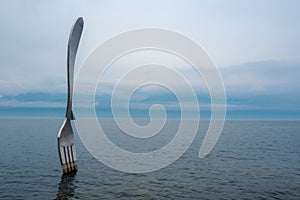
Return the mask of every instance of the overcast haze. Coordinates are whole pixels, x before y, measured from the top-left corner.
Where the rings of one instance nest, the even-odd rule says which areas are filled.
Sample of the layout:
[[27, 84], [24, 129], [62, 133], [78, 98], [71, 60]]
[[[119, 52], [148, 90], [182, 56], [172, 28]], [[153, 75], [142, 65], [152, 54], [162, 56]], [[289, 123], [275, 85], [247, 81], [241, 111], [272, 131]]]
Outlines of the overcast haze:
[[[12, 115], [17, 112], [16, 107], [33, 108], [62, 108], [58, 113], [62, 112], [66, 100], [65, 96], [66, 86], [66, 46], [71, 26], [79, 15], [85, 19], [85, 26], [78, 54], [75, 72], [93, 49], [99, 44], [117, 34], [134, 29], [148, 27], [156, 27], [174, 30], [188, 36], [203, 47], [221, 70], [226, 88], [229, 108], [233, 108], [239, 112], [250, 113], [246, 118], [258, 118], [266, 109], [270, 113], [264, 117], [285, 118], [300, 118], [300, 83], [299, 79], [300, 73], [300, 1], [278, 1], [274, 0], [266, 1], [190, 1], [132, 1], [2, 1], [0, 8], [0, 105], [1, 116]], [[174, 101], [168, 92], [164, 91], [165, 96], [160, 96], [160, 100], [167, 105], [173, 105]], [[109, 99], [109, 94], [103, 91], [98, 92], [99, 99]], [[146, 102], [136, 100], [134, 105], [140, 106], [153, 103], [153, 99]], [[151, 93], [140, 91], [146, 99]], [[240, 117], [236, 113], [235, 118]]]

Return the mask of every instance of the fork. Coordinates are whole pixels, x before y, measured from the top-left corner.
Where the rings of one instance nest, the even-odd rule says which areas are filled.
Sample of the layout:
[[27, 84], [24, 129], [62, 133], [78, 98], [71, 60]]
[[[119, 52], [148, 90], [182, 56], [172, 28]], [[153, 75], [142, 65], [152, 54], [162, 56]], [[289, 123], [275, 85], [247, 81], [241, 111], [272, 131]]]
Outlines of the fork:
[[72, 110], [72, 100], [73, 86], [74, 66], [77, 52], [83, 28], [84, 23], [82, 17], [79, 17], [76, 21], [72, 27], [69, 38], [68, 42], [67, 55], [67, 69], [68, 91], [68, 98], [65, 118], [63, 123], [58, 133], [57, 139], [58, 145], [58, 152], [61, 165], [63, 173], [64, 174], [76, 173], [77, 169], [75, 145], [74, 140], [74, 133], [72, 128], [71, 121], [75, 119]]

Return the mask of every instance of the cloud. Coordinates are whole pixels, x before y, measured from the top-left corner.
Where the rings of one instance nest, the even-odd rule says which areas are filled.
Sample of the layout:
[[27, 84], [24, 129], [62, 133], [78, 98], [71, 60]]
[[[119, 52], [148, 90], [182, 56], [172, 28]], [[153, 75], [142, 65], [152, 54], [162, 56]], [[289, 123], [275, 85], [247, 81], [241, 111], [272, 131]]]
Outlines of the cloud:
[[[300, 101], [300, 82], [299, 78], [300, 72], [300, 64], [271, 61], [250, 62], [242, 65], [220, 69], [224, 81], [227, 94], [227, 109], [230, 116], [236, 113], [244, 112], [246, 116], [250, 115], [254, 117], [256, 113], [263, 116], [268, 113], [270, 118], [273, 115], [279, 116], [281, 115], [287, 117], [300, 115], [300, 107], [298, 102]], [[181, 109], [192, 113], [195, 107], [187, 98], [182, 103], [182, 107], [180, 108], [176, 95], [167, 89], [156, 85], [142, 87], [134, 92], [131, 98], [129, 107], [134, 114], [139, 117], [148, 116], [149, 107], [154, 104], [162, 104], [170, 115], [177, 117]], [[0, 107], [57, 107], [64, 108], [66, 100], [66, 93], [33, 93], [22, 94], [15, 96], [2, 96], [0, 99]], [[95, 95], [96, 107], [100, 116], [111, 116], [111, 97], [114, 81], [109, 81], [99, 87]], [[198, 89], [197, 95], [202, 112], [209, 112], [211, 104], [209, 94]], [[127, 105], [121, 93], [119, 92], [117, 109], [124, 111]], [[127, 85], [122, 85], [121, 89], [126, 94], [128, 89], [134, 82], [134, 81]], [[85, 108], [85, 96], [83, 95], [77, 104]], [[261, 89], [252, 89], [259, 87]]]
[[274, 61], [261, 61], [259, 62], [253, 62], [222, 69], [221, 71], [226, 87], [227, 92], [231, 95], [240, 95], [244, 96], [251, 95], [274, 95], [278, 94], [285, 95], [299, 96], [300, 86], [300, 82], [298, 77], [300, 76], [300, 63], [290, 63]]
[[[300, 49], [299, 1], [288, 1], [283, 3], [279, 1], [230, 2], [218, 1], [209, 2], [197, 1], [155, 1], [93, 1], [89, 2], [79, 1], [9, 1], [1, 2], [0, 13], [0, 24], [1, 28], [0, 37], [1, 46], [0, 51], [0, 95], [15, 95], [32, 91], [41, 92], [64, 92], [65, 88], [66, 58], [66, 46], [70, 28], [72, 24], [78, 16], [83, 16], [86, 24], [78, 54], [76, 69], [78, 71], [79, 66], [96, 46], [112, 36], [128, 30], [145, 27], [160, 27], [178, 31], [190, 37], [204, 47], [219, 66], [230, 66], [234, 64], [265, 59], [275, 59], [299, 62]], [[252, 90], [261, 90], [265, 89], [256, 85]]]

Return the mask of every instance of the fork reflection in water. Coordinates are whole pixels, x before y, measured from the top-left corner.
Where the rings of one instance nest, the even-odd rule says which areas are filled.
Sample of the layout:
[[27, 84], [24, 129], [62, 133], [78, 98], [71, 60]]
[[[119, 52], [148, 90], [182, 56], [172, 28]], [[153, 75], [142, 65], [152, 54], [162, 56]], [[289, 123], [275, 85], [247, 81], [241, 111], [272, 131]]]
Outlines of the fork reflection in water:
[[58, 191], [56, 195], [56, 200], [70, 199], [70, 198], [74, 196], [75, 190], [77, 186], [74, 184], [75, 180], [75, 173], [71, 174], [65, 175], [62, 175], [61, 180], [58, 187]]

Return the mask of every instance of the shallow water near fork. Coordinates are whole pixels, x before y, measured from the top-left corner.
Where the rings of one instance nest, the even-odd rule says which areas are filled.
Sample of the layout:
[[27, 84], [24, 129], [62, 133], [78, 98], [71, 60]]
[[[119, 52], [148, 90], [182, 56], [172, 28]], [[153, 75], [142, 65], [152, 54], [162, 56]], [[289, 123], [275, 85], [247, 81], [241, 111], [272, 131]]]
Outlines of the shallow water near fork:
[[[223, 132], [217, 144], [211, 153], [203, 159], [198, 159], [198, 153], [209, 122], [200, 122], [200, 128], [194, 142], [181, 158], [165, 168], [154, 172], [142, 174], [130, 174], [111, 169], [101, 163], [91, 156], [81, 143], [79, 137], [75, 134], [78, 164], [79, 170], [75, 176], [62, 179], [60, 165], [57, 152], [57, 132], [62, 123], [63, 119], [0, 119], [0, 199], [113, 199], [117, 198], [128, 199], [250, 199], [258, 198], [271, 199], [300, 199], [300, 121], [226, 121]], [[175, 120], [168, 121], [161, 133], [166, 136], [155, 138], [151, 141], [141, 144], [137, 141], [126, 138], [111, 120], [106, 119], [100, 121], [106, 131], [112, 135], [107, 136], [115, 143], [128, 150], [134, 150], [138, 152], [154, 150], [163, 146], [173, 137], [179, 122]]]

